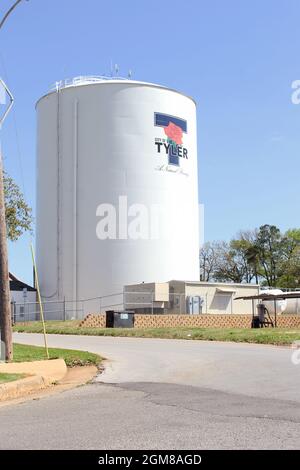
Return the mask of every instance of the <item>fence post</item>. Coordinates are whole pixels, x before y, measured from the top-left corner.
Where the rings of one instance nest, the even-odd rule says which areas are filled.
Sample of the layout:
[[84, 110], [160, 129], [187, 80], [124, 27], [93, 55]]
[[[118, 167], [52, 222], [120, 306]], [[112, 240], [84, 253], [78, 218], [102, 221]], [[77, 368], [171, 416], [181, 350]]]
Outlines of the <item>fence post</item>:
[[63, 307], [63, 321], [66, 321], [66, 301], [64, 296]]
[[11, 301], [11, 310], [12, 324], [13, 326], [16, 322], [16, 303], [15, 301]]

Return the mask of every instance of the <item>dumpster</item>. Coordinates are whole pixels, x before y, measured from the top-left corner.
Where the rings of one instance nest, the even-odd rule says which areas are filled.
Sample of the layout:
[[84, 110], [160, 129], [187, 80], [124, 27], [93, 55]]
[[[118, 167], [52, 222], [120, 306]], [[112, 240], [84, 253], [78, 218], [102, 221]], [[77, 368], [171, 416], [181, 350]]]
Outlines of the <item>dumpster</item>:
[[106, 311], [106, 328], [133, 328], [134, 324], [134, 312], [132, 311], [120, 311], [108, 310], [110, 311]]

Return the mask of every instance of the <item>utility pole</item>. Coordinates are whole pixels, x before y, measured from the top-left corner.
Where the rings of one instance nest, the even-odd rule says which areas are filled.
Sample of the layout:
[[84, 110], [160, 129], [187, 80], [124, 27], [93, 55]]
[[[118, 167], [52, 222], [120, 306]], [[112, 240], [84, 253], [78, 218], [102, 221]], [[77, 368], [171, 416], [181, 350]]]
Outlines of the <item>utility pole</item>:
[[6, 228], [5, 207], [4, 194], [3, 171], [3, 165], [2, 152], [0, 148], [0, 319], [1, 339], [4, 343], [5, 347], [5, 360], [11, 360], [13, 355], [12, 348], [12, 327], [11, 322], [10, 299], [9, 272], [8, 265], [7, 243], [6, 236]]
[[[11, 314], [10, 297], [9, 274], [8, 262], [7, 241], [6, 227], [5, 204], [3, 174], [3, 162], [1, 146], [0, 147], [0, 317], [1, 339], [4, 343], [5, 347], [5, 360], [11, 360], [13, 356], [12, 341], [12, 329]], [[11, 93], [5, 83], [0, 79], [0, 85], [9, 97], [10, 99], [10, 103], [0, 120], [0, 129], [13, 104], [13, 98]], [[17, 0], [4, 15], [0, 23], [0, 29], [1, 29], [8, 17], [16, 7], [22, 0]]]

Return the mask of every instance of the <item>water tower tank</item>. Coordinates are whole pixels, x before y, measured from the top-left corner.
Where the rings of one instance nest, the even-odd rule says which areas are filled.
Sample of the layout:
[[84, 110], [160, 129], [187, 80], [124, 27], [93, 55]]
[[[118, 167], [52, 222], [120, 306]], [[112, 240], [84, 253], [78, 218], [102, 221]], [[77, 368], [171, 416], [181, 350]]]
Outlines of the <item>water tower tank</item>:
[[162, 282], [172, 280], [199, 280], [198, 184], [197, 177], [196, 103], [190, 98], [174, 90], [153, 84], [127, 80], [81, 77], [71, 81], [58, 83], [56, 87], [37, 102], [37, 262], [42, 296], [47, 299], [83, 299], [121, 292], [125, 284], [144, 282]]
[[[274, 301], [272, 300], [264, 300], [263, 303], [267, 308], [270, 314], [273, 315], [275, 314], [275, 306], [276, 304], [276, 314], [280, 314], [285, 312], [287, 307], [287, 301], [286, 299], [282, 299], [280, 300], [276, 300], [275, 304]], [[266, 294], [277, 295], [278, 295], [284, 292], [283, 291], [279, 289], [265, 289], [260, 292], [262, 292]]]

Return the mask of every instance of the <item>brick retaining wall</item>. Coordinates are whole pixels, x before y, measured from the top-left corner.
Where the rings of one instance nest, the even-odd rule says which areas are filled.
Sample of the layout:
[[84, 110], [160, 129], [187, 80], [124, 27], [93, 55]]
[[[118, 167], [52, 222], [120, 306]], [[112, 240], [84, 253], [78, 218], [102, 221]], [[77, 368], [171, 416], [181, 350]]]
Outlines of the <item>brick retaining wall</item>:
[[210, 327], [215, 328], [246, 328], [250, 326], [251, 320], [251, 315], [213, 315], [215, 314], [207, 315], [202, 314], [200, 315], [171, 315], [167, 314], [165, 315], [135, 315], [135, 328], [152, 328], [175, 327], [197, 327], [206, 328]]
[[[203, 314], [197, 315], [171, 315], [167, 314], [163, 315], [155, 315], [135, 314], [135, 328], [158, 328], [177, 327], [224, 328], [250, 328], [251, 324], [251, 315], [223, 314], [213, 314], [207, 315]], [[105, 314], [88, 314], [80, 324], [80, 327], [101, 328], [105, 328]], [[277, 320], [278, 327], [287, 328], [300, 328], [300, 315], [286, 315], [278, 315]]]
[[106, 326], [106, 315], [104, 314], [89, 314], [80, 322], [79, 327], [84, 327], [91, 328], [95, 327], [96, 328], [105, 328]]

